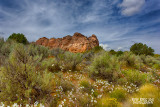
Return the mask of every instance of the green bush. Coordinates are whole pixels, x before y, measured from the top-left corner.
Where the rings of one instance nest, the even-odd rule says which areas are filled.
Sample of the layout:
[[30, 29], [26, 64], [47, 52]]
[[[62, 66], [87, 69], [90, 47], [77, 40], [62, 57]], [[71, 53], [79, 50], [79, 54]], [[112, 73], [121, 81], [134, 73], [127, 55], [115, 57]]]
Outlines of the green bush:
[[50, 53], [50, 52], [49, 48], [39, 45], [31, 44], [27, 46], [28, 50], [30, 56], [34, 57], [35, 56], [42, 56], [42, 60], [48, 57]]
[[55, 73], [63, 70], [64, 69], [60, 68], [59, 64], [56, 62], [57, 63], [52, 63], [52, 64], [48, 66], [48, 71], [53, 72], [51, 73]]
[[143, 66], [143, 65], [142, 61], [140, 57], [135, 55], [135, 54], [130, 53], [132, 52], [125, 52], [124, 54], [119, 57], [119, 61], [123, 63], [121, 64], [123, 64], [127, 66], [134, 67], [138, 69], [141, 69], [139, 68]]
[[21, 104], [23, 106], [27, 104], [33, 104], [37, 101], [43, 103], [43, 104], [49, 102], [52, 98], [51, 94], [52, 92], [52, 84], [51, 80], [53, 79], [53, 74], [46, 71], [38, 71], [37, 72], [36, 67], [41, 59], [41, 56], [37, 56], [33, 57], [29, 55], [29, 53], [27, 49], [24, 45], [20, 44], [18, 44], [12, 49], [14, 50], [10, 53], [9, 58], [5, 63], [0, 69], [1, 70], [0, 75], [0, 101], [4, 102]]
[[94, 47], [91, 51], [94, 51], [92, 52], [96, 53], [100, 51], [104, 50], [103, 47], [99, 46]]
[[7, 58], [11, 52], [13, 47], [17, 44], [12, 40], [8, 40], [7, 42], [3, 43], [2, 47], [0, 49], [0, 54]]
[[158, 69], [160, 69], [160, 63], [156, 64], [155, 65], [154, 63], [153, 68]]
[[19, 43], [28, 44], [28, 40], [26, 39], [25, 35], [21, 33], [16, 33], [18, 34], [14, 33], [13, 34], [9, 36], [8, 40], [14, 40]]
[[117, 84], [122, 85], [126, 84], [127, 83], [127, 79], [123, 77], [123, 78], [118, 79]]
[[118, 88], [116, 89], [110, 93], [110, 97], [112, 98], [116, 98], [117, 100], [121, 102], [125, 100], [127, 96], [126, 95], [126, 91], [121, 88]]
[[4, 39], [5, 38], [0, 38], [0, 50], [1, 48], [5, 42]]
[[0, 56], [0, 66], [2, 66], [3, 65], [5, 61], [5, 57], [1, 55]]
[[150, 78], [149, 74], [143, 73], [136, 70], [126, 70], [121, 72], [123, 73], [121, 74], [125, 74], [124, 75], [127, 80], [127, 82], [135, 84], [138, 86], [139, 86], [145, 83], [146, 82], [150, 82], [151, 80], [151, 76]]
[[65, 51], [59, 48], [55, 48], [50, 51], [50, 55], [55, 57], [58, 62], [63, 59], [63, 58]]
[[88, 52], [87, 52], [83, 54], [83, 58], [87, 61], [91, 61], [94, 56], [95, 53], [91, 51], [90, 51]]
[[5, 42], [3, 38], [1, 39], [0, 40], [0, 66], [5, 64], [5, 60], [8, 59], [9, 55], [11, 52], [13, 48], [16, 44], [13, 40], [8, 40], [10, 41]]
[[[86, 106], [91, 107], [92, 106], [91, 101], [91, 99], [88, 95], [84, 94], [83, 95], [76, 97], [78, 101], [79, 102], [75, 102], [78, 103], [76, 105], [79, 105], [77, 106], [79, 107], [88, 107]], [[75, 106], [75, 104], [74, 105], [72, 106]]]
[[151, 56], [146, 56], [142, 55], [140, 56], [144, 64], [151, 67], [154, 66], [160, 66], [160, 60], [157, 59], [159, 58], [155, 58]]
[[57, 76], [55, 83], [56, 81], [56, 87], [61, 87], [62, 91], [65, 92], [70, 91], [75, 88], [75, 87], [72, 82], [73, 81], [70, 81], [65, 78], [64, 77], [63, 73], [62, 72], [58, 72], [57, 74], [56, 72], [56, 78]]
[[52, 68], [56, 67], [57, 68], [61, 68], [62, 71], [76, 71], [77, 69], [77, 65], [81, 63], [82, 62], [84, 58], [82, 53], [77, 53], [65, 52], [59, 49], [55, 50], [53, 50], [51, 51], [51, 55], [55, 56], [55, 61], [56, 61], [53, 67], [50, 68]]
[[7, 44], [4, 44], [1, 48], [1, 54], [4, 56], [8, 57], [11, 51], [10, 45], [6, 43]]
[[62, 86], [63, 90], [63, 92], [66, 92], [71, 90], [75, 87], [74, 86], [71, 81], [63, 80], [61, 80], [60, 86]]
[[58, 62], [54, 59], [50, 58], [45, 58], [47, 59], [42, 60], [41, 64], [40, 62], [38, 66], [37, 65], [37, 70], [46, 70], [46, 69], [50, 72], [54, 73], [60, 71], [61, 70], [59, 66], [55, 66], [59, 64], [55, 64]]
[[86, 79], [80, 81], [80, 86], [84, 88], [82, 89], [84, 92], [91, 93], [91, 91], [93, 88], [93, 87], [90, 82]]
[[77, 66], [77, 65], [81, 63], [83, 59], [83, 55], [81, 53], [77, 53], [65, 52], [63, 61], [64, 67], [64, 69], [69, 70], [75, 71]]
[[64, 103], [64, 107], [68, 107], [67, 106], [71, 107], [75, 107], [75, 105], [78, 107], [94, 107], [96, 106], [92, 103], [94, 102], [91, 102], [91, 98], [88, 94], [80, 93], [73, 93], [74, 98], [73, 96], [72, 98], [72, 102], [70, 101], [68, 101]]
[[135, 43], [135, 44], [131, 46], [130, 51], [132, 51], [134, 54], [139, 55], [154, 55], [154, 50], [150, 47], [149, 47], [145, 44], [139, 43]]
[[94, 79], [98, 78], [105, 79], [111, 82], [111, 81], [113, 82], [117, 80], [119, 76], [120, 66], [120, 65], [116, 56], [110, 56], [107, 52], [99, 56], [95, 57], [92, 63], [89, 68], [90, 73], [89, 71], [91, 77]]

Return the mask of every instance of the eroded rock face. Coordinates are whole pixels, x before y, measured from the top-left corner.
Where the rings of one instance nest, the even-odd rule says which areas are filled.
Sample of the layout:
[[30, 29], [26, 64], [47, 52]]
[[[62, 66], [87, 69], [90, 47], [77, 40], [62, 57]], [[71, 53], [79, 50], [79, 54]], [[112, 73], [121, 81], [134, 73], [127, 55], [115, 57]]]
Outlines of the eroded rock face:
[[35, 42], [37, 43], [35, 44], [39, 45], [48, 46], [50, 48], [60, 48], [67, 51], [73, 52], [77, 53], [75, 52], [86, 52], [84, 51], [89, 50], [95, 47], [95, 46], [99, 46], [99, 42], [96, 36], [97, 35], [91, 35], [93, 36], [89, 37], [88, 38], [80, 33], [74, 33], [74, 35], [72, 36], [69, 35], [62, 38], [53, 38], [49, 39], [45, 37], [41, 38]]

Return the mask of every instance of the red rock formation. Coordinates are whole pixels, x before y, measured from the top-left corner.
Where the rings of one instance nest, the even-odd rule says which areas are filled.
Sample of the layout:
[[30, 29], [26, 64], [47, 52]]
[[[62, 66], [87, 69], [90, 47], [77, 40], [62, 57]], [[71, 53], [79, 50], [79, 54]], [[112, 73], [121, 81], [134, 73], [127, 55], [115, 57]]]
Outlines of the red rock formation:
[[51, 48], [60, 48], [67, 51], [74, 52], [86, 52], [84, 51], [89, 50], [95, 47], [95, 46], [99, 46], [99, 42], [96, 36], [94, 35], [93, 34], [90, 38], [89, 36], [88, 38], [80, 33], [74, 33], [74, 35], [72, 36], [69, 35], [62, 38], [53, 38], [49, 39], [45, 37], [41, 38], [35, 42], [37, 43], [35, 44], [40, 45], [47, 46]]

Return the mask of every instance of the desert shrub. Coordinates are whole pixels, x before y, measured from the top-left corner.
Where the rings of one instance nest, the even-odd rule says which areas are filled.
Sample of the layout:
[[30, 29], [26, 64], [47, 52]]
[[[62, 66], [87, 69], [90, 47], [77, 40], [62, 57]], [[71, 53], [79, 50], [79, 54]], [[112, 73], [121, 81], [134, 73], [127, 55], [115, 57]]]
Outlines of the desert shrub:
[[65, 56], [65, 51], [59, 48], [54, 48], [56, 49], [53, 49], [50, 51], [50, 55], [54, 57], [53, 61], [54, 60], [53, 64], [52, 62], [52, 65], [49, 66], [48, 69], [49, 71], [54, 72], [60, 71], [64, 71], [64, 66], [65, 66], [64, 62]]
[[[131, 102], [130, 101], [131, 106], [136, 107], [159, 107], [160, 103], [160, 99], [159, 101], [160, 95], [160, 90], [155, 85], [151, 84], [146, 84], [141, 87], [140, 88], [138, 93], [136, 93], [132, 96], [131, 96], [130, 100]], [[141, 104], [133, 104], [132, 99], [133, 98], [138, 98], [138, 102], [139, 100], [140, 102], [140, 98], [144, 98], [147, 99], [147, 102], [144, 102], [144, 100], [141, 100], [142, 101]]]
[[65, 92], [70, 91], [75, 88], [75, 87], [72, 82], [73, 81], [70, 81], [65, 78], [64, 77], [63, 72], [57, 72], [56, 75], [56, 82], [55, 80], [56, 84], [56, 87], [61, 87], [62, 91]]
[[105, 50], [102, 50], [95, 53], [94, 50], [89, 51], [84, 53], [83, 52], [84, 64], [88, 66], [91, 65], [92, 62], [95, 56], [99, 56], [105, 53]]
[[125, 85], [123, 84], [127, 83], [127, 79], [124, 77], [122, 77], [117, 80], [117, 84], [121, 85]]
[[97, 98], [99, 94], [98, 90], [92, 89], [91, 92], [92, 96], [96, 98]]
[[52, 98], [51, 94], [52, 92], [52, 85], [53, 85], [51, 81], [53, 76], [52, 73], [49, 73], [45, 71], [38, 71], [36, 70], [36, 66], [39, 62], [41, 60], [41, 56], [37, 56], [33, 57], [29, 55], [27, 48], [21, 44], [17, 44], [13, 49], [13, 50], [9, 56], [9, 58], [5, 63], [5, 65], [0, 68], [1, 69], [0, 76], [0, 101], [10, 103], [15, 103], [20, 104], [23, 106], [26, 104], [33, 104], [37, 101], [40, 103], [45, 103], [50, 102], [50, 101]]
[[62, 60], [64, 55], [65, 51], [59, 48], [55, 48], [50, 51], [50, 55], [55, 57], [57, 61], [58, 61]]
[[135, 43], [135, 44], [131, 46], [130, 51], [132, 51], [134, 54], [139, 55], [154, 55], [154, 50], [150, 47], [149, 47], [145, 44], [139, 43]]
[[87, 61], [90, 61], [91, 63], [91, 60], [94, 56], [94, 52], [92, 51], [88, 51], [90, 52], [87, 52], [83, 54], [83, 58]]
[[11, 53], [12, 49], [16, 44], [13, 40], [8, 40], [10, 41], [5, 42], [0, 49], [0, 54], [7, 58], [8, 58], [9, 54]]
[[1, 47], [1, 51], [0, 49], [2, 55], [8, 57], [11, 51], [10, 45], [6, 43], [7, 44], [5, 44]]
[[0, 38], [0, 50], [1, 48], [5, 42], [4, 39], [5, 38]]
[[156, 58], [160, 58], [160, 54], [154, 54], [155, 59]]
[[77, 104], [78, 105], [80, 106], [78, 107], [88, 107], [86, 106], [91, 107], [92, 103], [91, 105], [91, 98], [89, 96], [85, 95], [81, 96], [76, 97], [78, 101]]
[[8, 59], [10, 52], [11, 54], [12, 49], [16, 44], [14, 41], [10, 40], [6, 42], [5, 43], [4, 39], [1, 39], [0, 42], [1, 42], [0, 45], [0, 65], [6, 64], [4, 63], [6, 59]]
[[4, 58], [2, 53], [1, 50], [2, 47], [5, 42], [3, 38], [0, 38], [0, 66], [3, 64]]
[[116, 98], [112, 98], [104, 97], [98, 101], [97, 106], [98, 107], [121, 107], [121, 105], [117, 100]]
[[83, 55], [80, 53], [76, 53], [66, 52], [64, 55], [65, 58], [63, 59], [64, 69], [68, 70], [72, 70], [72, 71], [76, 70], [77, 65], [81, 63], [83, 59]]
[[80, 81], [80, 86], [83, 87], [82, 89], [84, 92], [91, 93], [91, 91], [93, 88], [93, 87], [90, 82], [86, 79], [84, 79]]
[[120, 69], [120, 65], [116, 56], [111, 56], [107, 53], [105, 53], [99, 56], [95, 57], [92, 63], [89, 68], [89, 72], [90, 76], [94, 79], [98, 78], [105, 79], [111, 82], [112, 81], [116, 81], [118, 78]]
[[139, 69], [139, 70], [143, 72], [147, 72], [146, 73], [151, 71], [153, 69], [148, 68], [145, 66], [144, 66]]
[[[155, 84], [159, 86], [160, 86], [159, 82], [160, 78], [159, 74], [153, 70], [152, 72], [151, 70], [151, 76], [153, 76], [154, 77], [152, 81], [154, 81]], [[157, 82], [159, 83], [156, 83]]]
[[142, 55], [140, 56], [144, 64], [148, 66], [152, 66], [151, 67], [155, 65], [156, 63], [156, 66], [160, 65], [160, 60], [158, 60], [158, 59], [151, 56], [146, 56]]
[[111, 92], [110, 95], [111, 98], [115, 98], [119, 101], [121, 102], [125, 100], [127, 96], [126, 95], [126, 91], [123, 89], [119, 87], [118, 88]]
[[24, 34], [20, 33], [15, 34], [17, 33], [13, 33], [13, 34], [9, 36], [8, 40], [14, 40], [19, 43], [28, 44], [29, 43]]
[[55, 73], [59, 71], [61, 71], [61, 69], [58, 64], [58, 63], [55, 59], [49, 58], [47, 58], [43, 60], [42, 59], [41, 64], [40, 62], [36, 68], [36, 70], [46, 70], [46, 69], [50, 72]]
[[101, 51], [105, 51], [102, 46], [96, 46], [91, 49], [84, 52], [85, 53], [94, 52], [92, 53], [97, 53]]
[[160, 63], [156, 63], [158, 64], [154, 64], [153, 67], [153, 68], [158, 69], [160, 69]]
[[136, 70], [126, 70], [122, 71], [122, 72], [127, 80], [127, 82], [135, 84], [138, 86], [139, 86], [145, 83], [146, 82], [150, 82], [151, 80], [151, 78], [148, 74], [140, 72]]
[[100, 51], [104, 50], [103, 47], [99, 46], [95, 46], [91, 51], [95, 53], [99, 52]]
[[2, 66], [3, 65], [5, 61], [5, 57], [1, 55], [0, 56], [0, 66]]
[[62, 78], [60, 85], [62, 88], [64, 93], [65, 92], [69, 91], [75, 88], [74, 87], [74, 86], [71, 81], [63, 80]]
[[55, 56], [55, 60], [56, 60], [54, 67], [59, 68], [63, 71], [71, 71], [69, 70], [73, 71], [77, 70], [77, 65], [81, 63], [82, 62], [84, 57], [83, 58], [83, 54], [79, 53], [64, 52], [63, 50], [57, 49], [57, 51], [53, 50], [51, 52], [52, 54], [51, 55]]
[[66, 107], [68, 106], [73, 107], [75, 106], [80, 107], [95, 107], [95, 105], [92, 100], [90, 96], [88, 94], [79, 92], [80, 93], [73, 93], [73, 96], [69, 98], [69, 101], [65, 101], [63, 106]]
[[30, 56], [34, 56], [32, 57], [39, 55], [37, 56], [42, 56], [42, 60], [48, 57], [50, 52], [49, 49], [49, 48], [39, 45], [31, 44], [28, 46], [28, 51]]
[[57, 61], [56, 61], [47, 67], [49, 69], [47, 70], [53, 73], [55, 73], [63, 70], [59, 65]]
[[96, 46], [90, 50], [84, 52], [83, 55], [84, 59], [88, 62], [89, 61], [91, 61], [94, 56], [94, 55], [105, 52], [106, 51], [102, 48], [104, 47], [98, 46]]
[[123, 63], [122, 64], [126, 65], [127, 66], [134, 67], [138, 69], [140, 69], [143, 65], [142, 61], [140, 57], [135, 55], [135, 54], [130, 53], [132, 52], [125, 52], [124, 54], [119, 57], [119, 61]]

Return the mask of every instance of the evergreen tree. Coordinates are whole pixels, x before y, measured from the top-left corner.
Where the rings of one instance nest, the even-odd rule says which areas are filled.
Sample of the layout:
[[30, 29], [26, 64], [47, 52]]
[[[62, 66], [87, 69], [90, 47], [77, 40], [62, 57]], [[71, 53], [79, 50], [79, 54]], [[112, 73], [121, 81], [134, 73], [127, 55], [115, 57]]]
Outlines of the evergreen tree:
[[110, 54], [115, 55], [116, 53], [116, 51], [112, 49], [112, 50], [109, 51]]
[[9, 36], [8, 40], [12, 39], [13, 40], [14, 40], [19, 43], [28, 44], [28, 40], [26, 39], [25, 35], [21, 33], [16, 33], [18, 34], [14, 33], [13, 34]]
[[139, 55], [154, 55], [154, 48], [153, 50], [150, 46], [149, 48], [146, 44], [139, 43], [135, 43], [135, 44], [131, 46], [130, 51], [132, 51], [134, 54]]

